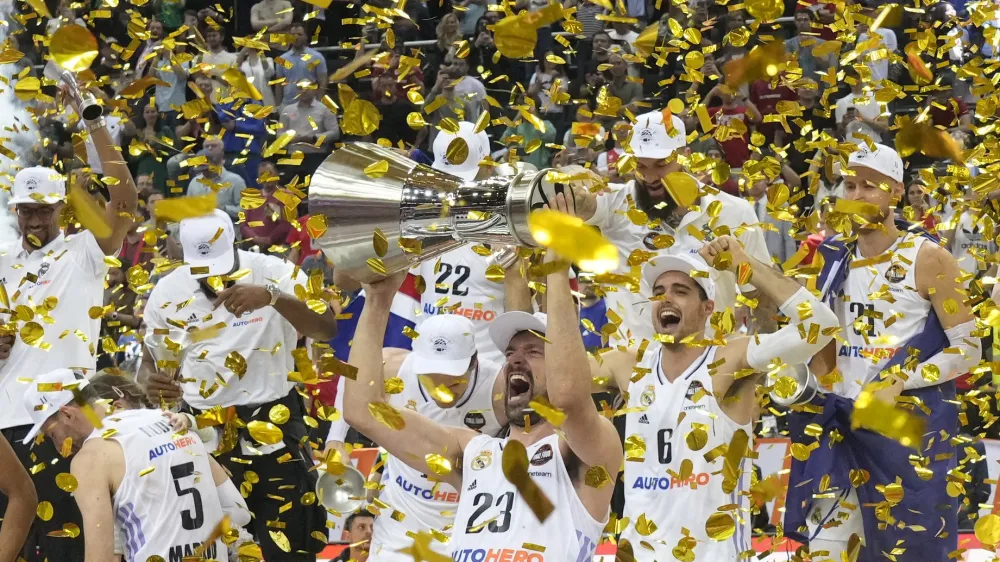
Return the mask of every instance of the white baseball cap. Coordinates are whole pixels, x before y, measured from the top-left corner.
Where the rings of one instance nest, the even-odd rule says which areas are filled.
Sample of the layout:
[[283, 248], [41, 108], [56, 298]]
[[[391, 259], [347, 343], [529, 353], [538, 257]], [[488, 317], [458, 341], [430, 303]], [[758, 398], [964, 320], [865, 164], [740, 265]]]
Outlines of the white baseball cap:
[[[444, 130], [440, 130], [435, 138], [433, 145], [434, 162], [432, 168], [461, 178], [466, 181], [471, 181], [475, 179], [479, 171], [480, 162], [490, 154], [490, 143], [489, 138], [485, 131], [475, 133], [475, 124], [465, 121], [460, 121], [458, 134], [453, 134]], [[465, 141], [468, 147], [468, 156], [461, 163], [453, 163], [449, 161], [447, 153], [452, 142], [459, 138]]]
[[858, 150], [849, 155], [848, 167], [860, 166], [868, 168], [877, 172], [898, 182], [903, 182], [903, 162], [895, 150], [883, 144], [874, 144], [875, 150], [870, 150], [867, 144], [861, 144]]
[[501, 352], [505, 351], [511, 339], [517, 334], [524, 331], [533, 331], [540, 334], [545, 334], [547, 322], [546, 313], [538, 312], [531, 314], [521, 311], [510, 311], [497, 316], [489, 326], [489, 334], [493, 343]]
[[[658, 278], [666, 272], [676, 271], [689, 275], [706, 293], [708, 300], [715, 300], [715, 284], [711, 277], [711, 272], [706, 262], [698, 254], [688, 253], [679, 253], [672, 255], [660, 255], [651, 259], [643, 266], [642, 273], [644, 281], [652, 288]], [[701, 273], [693, 276], [694, 272]]]
[[412, 354], [414, 355], [413, 370], [414, 375], [439, 374], [454, 376], [460, 376], [465, 374], [477, 349], [475, 342], [474, 327], [470, 319], [452, 314], [438, 314], [430, 317], [420, 325], [420, 334], [414, 341]]
[[54, 204], [64, 201], [66, 197], [66, 182], [64, 177], [53, 169], [37, 166], [22, 169], [15, 175], [11, 198], [8, 202], [8, 206], [12, 207], [19, 204]]
[[88, 380], [69, 369], [59, 369], [35, 378], [25, 393], [24, 398], [24, 403], [33, 423], [32, 428], [23, 440], [23, 444], [28, 445], [38, 435], [46, 421], [62, 407], [72, 403], [74, 396], [71, 388], [81, 389], [90, 384]]
[[184, 219], [180, 223], [180, 242], [183, 248], [184, 260], [192, 269], [191, 273], [193, 278], [197, 279], [213, 276], [225, 275], [231, 273], [235, 260], [235, 232], [232, 220], [225, 212], [217, 209], [212, 213], [202, 216]]
[[635, 157], [659, 159], [668, 158], [677, 150], [687, 145], [685, 125], [681, 119], [676, 116], [671, 115], [671, 121], [674, 131], [670, 135], [664, 122], [664, 113], [660, 111], [655, 111], [638, 116], [633, 126], [629, 145]]

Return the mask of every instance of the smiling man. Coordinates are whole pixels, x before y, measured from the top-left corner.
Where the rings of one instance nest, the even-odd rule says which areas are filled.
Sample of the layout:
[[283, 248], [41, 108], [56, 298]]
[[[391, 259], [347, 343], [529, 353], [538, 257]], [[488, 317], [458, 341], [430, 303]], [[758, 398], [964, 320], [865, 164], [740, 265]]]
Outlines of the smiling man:
[[[574, 189], [576, 214], [601, 230], [602, 234], [616, 246], [622, 256], [630, 256], [635, 250], [660, 254], [697, 253], [705, 241], [728, 233], [736, 236], [750, 256], [766, 264], [771, 263], [764, 237], [752, 206], [745, 200], [721, 192], [713, 193], [684, 170], [689, 153], [684, 122], [664, 110], [638, 116], [633, 126], [628, 148], [636, 159], [635, 179], [622, 186], [612, 186], [609, 192], [599, 194]], [[629, 331], [638, 343], [642, 339], [652, 340], [654, 334], [650, 320], [652, 288], [640, 279], [637, 293], [621, 287], [607, 293], [608, 307], [624, 319], [615, 338], [626, 339]], [[737, 282], [733, 273], [715, 271], [714, 275], [717, 287], [716, 310], [736, 309]], [[633, 274], [627, 259], [616, 272], [623, 275]], [[759, 307], [759, 321], [768, 316], [772, 307]], [[753, 294], [753, 286], [740, 286], [739, 290]], [[632, 209], [640, 210], [645, 216], [640, 218]]]

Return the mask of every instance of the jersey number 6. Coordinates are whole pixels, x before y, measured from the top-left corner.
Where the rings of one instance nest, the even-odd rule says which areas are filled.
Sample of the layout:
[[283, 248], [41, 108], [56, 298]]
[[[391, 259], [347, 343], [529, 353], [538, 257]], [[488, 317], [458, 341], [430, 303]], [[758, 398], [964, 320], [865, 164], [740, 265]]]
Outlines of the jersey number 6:
[[660, 464], [670, 464], [672, 457], [672, 449], [670, 441], [672, 437], [673, 431], [672, 429], [662, 429], [658, 431], [658, 459]]
[[179, 497], [190, 494], [194, 504], [193, 515], [191, 510], [185, 510], [181, 512], [182, 522], [182, 528], [186, 530], [197, 530], [204, 524], [204, 516], [201, 496], [199, 491], [193, 486], [189, 488], [182, 488], [179, 480], [194, 475], [194, 462], [188, 462], [171, 467], [171, 474], [173, 478], [175, 490]]

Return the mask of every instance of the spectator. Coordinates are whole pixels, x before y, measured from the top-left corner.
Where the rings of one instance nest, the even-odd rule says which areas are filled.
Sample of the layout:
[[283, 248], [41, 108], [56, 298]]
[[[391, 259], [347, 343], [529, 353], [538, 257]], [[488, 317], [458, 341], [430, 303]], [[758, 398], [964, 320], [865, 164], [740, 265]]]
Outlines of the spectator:
[[274, 62], [270, 57], [264, 56], [257, 50], [244, 46], [237, 55], [237, 65], [250, 82], [258, 91], [262, 98], [259, 103], [266, 107], [277, 107], [273, 87], [270, 83], [276, 72]]
[[[718, 126], [726, 126], [731, 129], [726, 139], [719, 139], [727, 162], [731, 168], [740, 169], [750, 156], [749, 146], [752, 129], [761, 119], [759, 111], [753, 103], [740, 94], [734, 93], [728, 86], [719, 85], [704, 100], [705, 105], [709, 107], [708, 112], [713, 122]], [[733, 122], [741, 121], [742, 125], [735, 129]], [[720, 105], [709, 103], [717, 97]]]
[[305, 80], [317, 85], [319, 89], [316, 95], [320, 98], [326, 95], [326, 86], [329, 79], [326, 60], [322, 54], [308, 46], [309, 39], [305, 25], [299, 21], [289, 26], [289, 31], [294, 38], [293, 47], [277, 59], [277, 77], [283, 79], [283, 84], [277, 90], [276, 100], [282, 107], [290, 104], [295, 103], [298, 93], [298, 83]]
[[293, 9], [291, 3], [287, 0], [261, 0], [251, 7], [250, 14], [251, 26], [254, 32], [258, 32], [266, 28], [270, 34], [285, 31], [292, 24], [293, 18]]
[[[529, 94], [523, 94], [515, 105], [510, 108], [515, 114], [512, 119], [515, 124], [515, 127], [508, 127], [501, 137], [501, 142], [508, 146], [509, 150], [515, 150], [518, 155], [517, 160], [532, 164], [539, 170], [550, 167], [552, 160], [552, 150], [545, 145], [552, 144], [556, 140], [554, 124], [543, 120], [545, 131], [540, 131], [531, 123], [516, 114], [518, 110], [523, 109], [528, 112], [537, 114], [537, 109], [540, 104], [539, 100]], [[538, 148], [527, 154], [525, 149], [536, 140], [541, 142]], [[517, 146], [511, 149], [512, 144]], [[508, 157], [508, 161], [514, 160]]]
[[947, 73], [942, 76], [939, 82], [938, 87], [927, 100], [932, 124], [938, 128], [957, 129], [967, 133], [972, 133], [972, 118], [967, 103], [955, 94], [954, 89], [955, 80], [953, 74]]
[[166, 193], [167, 170], [166, 159], [169, 158], [164, 147], [173, 149], [175, 139], [173, 130], [168, 127], [155, 106], [148, 103], [142, 106], [142, 113], [140, 117], [126, 122], [123, 131], [126, 138], [125, 144], [131, 146], [137, 142], [141, 148], [136, 156], [136, 150], [129, 150], [129, 161], [134, 174], [140, 176], [144, 175], [152, 177], [155, 191]]
[[146, 198], [154, 193], [154, 185], [152, 176], [147, 174], [135, 176], [137, 190], [140, 198]]
[[185, 4], [184, 0], [161, 0], [158, 2], [154, 2], [154, 6], [158, 5], [157, 19], [162, 22], [166, 29], [171, 32], [177, 29], [182, 25], [184, 20]]
[[777, 104], [783, 101], [797, 101], [797, 93], [786, 85], [779, 77], [772, 81], [758, 80], [752, 83], [750, 87], [749, 99], [761, 113], [761, 120], [756, 129], [764, 135], [767, 144], [774, 142], [778, 130], [782, 125], [777, 122], [767, 122], [767, 115], [778, 115]]
[[264, 121], [253, 115], [240, 100], [215, 105], [213, 117], [224, 131], [223, 137], [227, 166], [244, 178], [246, 184], [252, 187], [257, 187], [256, 180], [256, 172], [262, 157], [263, 140], [267, 137], [267, 130]]
[[[819, 96], [817, 83], [813, 80], [803, 79], [795, 84], [801, 115], [788, 118], [791, 134], [786, 134], [780, 128], [776, 134], [776, 144], [789, 147], [788, 154], [788, 163], [797, 174], [801, 175], [809, 169], [809, 158], [818, 147], [814, 144], [806, 146], [802, 143], [815, 143], [821, 137], [821, 133], [826, 132], [833, 134], [836, 128], [833, 121], [833, 117], [826, 114], [817, 102]], [[800, 139], [806, 139], [800, 144]]]
[[203, 33], [208, 52], [204, 52], [195, 57], [195, 65], [206, 65], [208, 69], [200, 67], [199, 71], [206, 71], [221, 87], [224, 83], [221, 77], [226, 70], [237, 65], [237, 55], [224, 48], [225, 30], [213, 21], [212, 23], [207, 23]]
[[458, 16], [460, 26], [459, 27], [460, 34], [464, 37], [472, 37], [477, 29], [477, 24], [487, 10], [488, 4], [487, 0], [459, 0], [453, 4], [458, 8], [454, 13]]
[[590, 40], [596, 34], [603, 31], [605, 27], [603, 22], [597, 17], [607, 15], [607, 10], [597, 3], [586, 0], [568, 0], [565, 4], [565, 8], [571, 8], [575, 6], [577, 8], [576, 17], [583, 29], [583, 37]]
[[928, 230], [933, 231], [938, 223], [937, 217], [932, 211], [925, 185], [922, 180], [918, 179], [911, 182], [905, 191], [900, 205], [903, 212], [903, 218], [912, 223], [918, 224]]
[[287, 237], [286, 242], [289, 247], [289, 251], [288, 260], [293, 263], [302, 266], [309, 257], [321, 254], [320, 250], [312, 248], [311, 241], [312, 239], [306, 226], [310, 215], [304, 215], [294, 222], [290, 224], [291, 228]]
[[825, 72], [830, 66], [835, 66], [838, 53], [830, 53], [824, 56], [814, 56], [813, 52], [826, 42], [813, 30], [816, 17], [813, 11], [804, 8], [796, 11], [794, 18], [796, 30], [796, 35], [785, 41], [786, 51], [796, 56], [803, 77], [818, 79], [817, 74]]
[[290, 154], [296, 151], [303, 152], [302, 173], [312, 174], [329, 153], [333, 142], [339, 139], [340, 133], [337, 118], [326, 106], [315, 99], [317, 90], [316, 86], [302, 84], [297, 103], [285, 106], [281, 111], [280, 120], [283, 131], [295, 131], [296, 135], [286, 149]]
[[[747, 190], [747, 198], [753, 205], [758, 221], [769, 226], [762, 228], [767, 248], [773, 261], [779, 265], [784, 264], [796, 253], [798, 245], [791, 235], [791, 217], [788, 208], [769, 208], [769, 190], [780, 185], [786, 185], [789, 194], [801, 188], [801, 181], [793, 170], [779, 161], [769, 150], [768, 156], [762, 160], [760, 154], [754, 154], [759, 165], [747, 164], [755, 169], [750, 176], [752, 182]], [[770, 169], [780, 169], [780, 173], [771, 178]]]
[[409, 113], [420, 110], [408, 97], [408, 92], [412, 90], [422, 93], [424, 83], [422, 72], [418, 64], [408, 64], [401, 66], [401, 61], [414, 59], [403, 59], [400, 52], [402, 48], [397, 39], [397, 48], [392, 50], [387, 63], [377, 62], [372, 66], [372, 97], [382, 116], [378, 135], [396, 142], [402, 141], [411, 145], [416, 139], [416, 133], [406, 124]]
[[621, 100], [622, 106], [630, 106], [634, 107], [634, 103], [642, 99], [643, 95], [642, 86], [638, 83], [629, 80], [629, 66], [620, 53], [614, 53], [608, 58], [611, 65], [609, 71], [608, 84], [607, 86], [609, 94]]
[[124, 240], [118, 255], [123, 264], [127, 262], [130, 266], [123, 266], [126, 270], [131, 266], [138, 265], [147, 270], [152, 270], [151, 260], [155, 255], [155, 245], [147, 246], [145, 242], [145, 235], [147, 228], [148, 210], [141, 207], [134, 221]]
[[84, 27], [88, 26], [83, 19], [77, 17], [76, 10], [72, 7], [72, 3], [67, 0], [61, 0], [58, 12], [58, 17], [50, 18], [46, 24], [46, 34], [51, 37], [61, 26], [72, 23]]
[[614, 124], [612, 131], [613, 146], [606, 151], [598, 155], [596, 162], [598, 172], [603, 176], [608, 178], [611, 183], [623, 183], [627, 181], [631, 178], [632, 172], [623, 177], [618, 170], [617, 163], [620, 157], [625, 154], [623, 143], [628, 136], [631, 126], [627, 120], [620, 120]]
[[[104, 294], [104, 314], [101, 324], [102, 348], [104, 352], [98, 354], [97, 370], [119, 365], [124, 358], [124, 352], [120, 351], [119, 342], [122, 337], [140, 327], [141, 319], [135, 312], [136, 293], [127, 285], [126, 271], [133, 265], [127, 258], [118, 257], [120, 265], [114, 266], [109, 266]], [[109, 349], [103, 348], [105, 338], [110, 339], [114, 347]]]
[[150, 20], [148, 28], [148, 38], [144, 44], [136, 64], [135, 74], [140, 77], [146, 75], [147, 69], [152, 68], [150, 64], [154, 59], [158, 58], [158, 51], [163, 49], [162, 42], [164, 35], [164, 23], [154, 18]]
[[286, 210], [285, 205], [275, 197], [279, 183], [278, 171], [276, 165], [269, 161], [261, 161], [259, 168], [259, 188], [263, 201], [259, 206], [245, 210], [245, 219], [240, 226], [241, 232], [244, 239], [249, 240], [264, 253], [273, 254], [272, 248], [284, 242], [288, 237], [292, 227], [285, 216]]
[[[864, 21], [859, 21], [857, 25], [858, 32], [856, 49], [860, 51], [859, 60], [867, 65], [871, 73], [871, 80], [876, 83], [889, 78], [889, 65], [890, 55], [895, 54], [898, 50], [897, 38], [894, 31], [883, 26], [877, 29], [875, 36], [871, 36], [869, 24]], [[861, 13], [868, 19], [873, 19], [877, 16], [875, 8], [866, 6]]]
[[[528, 90], [532, 95], [537, 95], [541, 102], [539, 109], [540, 117], [551, 122], [556, 125], [558, 139], [565, 128], [564, 107], [558, 97], [569, 98], [568, 91], [569, 81], [563, 68], [556, 58], [555, 52], [548, 52], [543, 60], [539, 62], [537, 69], [531, 78]], [[557, 98], [553, 99], [553, 93]]]
[[456, 47], [449, 50], [445, 60], [445, 67], [441, 70], [447, 73], [451, 80], [455, 81], [454, 87], [456, 95], [480, 103], [485, 101], [486, 93], [486, 89], [482, 82], [474, 76], [470, 75], [470, 66], [467, 58], [459, 56]]
[[370, 541], [372, 536], [374, 520], [374, 516], [366, 511], [359, 511], [349, 515], [344, 524], [343, 539], [350, 544], [333, 562], [367, 562], [369, 558]]
[[640, 35], [633, 29], [634, 19], [632, 18], [617, 16], [608, 16], [605, 20], [611, 23], [611, 29], [607, 30], [612, 45], [620, 47], [623, 53], [634, 54], [635, 50], [634, 42]]
[[[837, 101], [835, 106], [834, 117], [838, 126], [838, 131], [843, 137], [848, 124], [854, 121], [860, 121], [862, 125], [860, 130], [862, 134], [869, 136], [873, 142], [881, 142], [882, 135], [889, 131], [889, 121], [887, 117], [882, 116], [882, 104], [875, 100], [874, 93], [870, 90], [866, 91], [865, 85], [853, 67], [846, 67], [845, 72], [845, 81], [851, 86], [851, 92]], [[862, 142], [861, 137], [854, 137], [858, 142]]]
[[169, 127], [175, 126], [179, 109], [187, 100], [187, 89], [186, 84], [189, 74], [190, 64], [186, 62], [180, 62], [171, 51], [161, 46], [155, 59], [151, 64], [155, 77], [162, 82], [155, 85], [155, 94], [156, 108], [160, 113], [165, 125]]
[[205, 140], [204, 149], [207, 165], [200, 166], [201, 172], [190, 183], [187, 190], [187, 196], [195, 196], [204, 195], [214, 191], [216, 195], [216, 207], [225, 212], [235, 221], [241, 209], [240, 202], [242, 191], [247, 187], [241, 176], [225, 168], [224, 142], [216, 136]]
[[588, 351], [595, 352], [605, 347], [607, 342], [601, 331], [608, 322], [607, 315], [607, 305], [605, 299], [598, 295], [598, 288], [591, 277], [578, 276], [579, 291], [583, 296], [580, 301], [580, 314], [583, 328], [582, 333], [584, 344]]
[[[737, 182], [726, 163], [722, 149], [718, 142], [712, 137], [692, 145], [692, 153], [703, 154], [706, 159], [701, 164], [693, 163], [692, 171], [698, 180], [704, 184], [710, 185], [730, 195], [739, 196], [739, 187]], [[727, 173], [725, 181], [716, 182], [714, 178], [721, 175], [721, 171], [714, 173], [721, 165]]]
[[[571, 90], [572, 97], [584, 97], [596, 95], [601, 86], [594, 86], [592, 80], [597, 75], [602, 75], [600, 79], [603, 80], [603, 71], [599, 70], [602, 64], [609, 63], [611, 40], [607, 32], [602, 30], [594, 34], [590, 41], [582, 43], [578, 55], [578, 70], [577, 79]], [[586, 52], [588, 45], [590, 53]]]
[[[751, 41], [741, 46], [736, 46], [733, 42], [724, 40], [722, 42], [722, 48], [717, 52], [715, 57], [717, 65], [721, 69], [729, 62], [740, 59], [748, 55], [749, 51], [754, 46], [752, 38]], [[727, 35], [736, 32], [745, 27], [746, 23], [745, 14], [740, 10], [728, 12], [725, 18], [725, 31]]]
[[454, 13], [448, 13], [443, 16], [436, 27], [436, 39], [434, 44], [427, 47], [422, 66], [425, 76], [430, 83], [436, 83], [438, 69], [443, 70], [447, 64], [446, 57], [454, 45], [462, 39], [459, 20]]
[[424, 127], [418, 135], [416, 145], [425, 146], [423, 142], [429, 138], [429, 143], [433, 146], [433, 141], [436, 136], [436, 126], [442, 119], [451, 118], [457, 121], [476, 122], [483, 110], [481, 101], [485, 96], [485, 87], [477, 79], [467, 76], [468, 66], [465, 60], [454, 57], [454, 50], [448, 53], [449, 64], [438, 72], [436, 82], [425, 98], [431, 103], [439, 96], [444, 98], [446, 103], [431, 114], [431, 128]]

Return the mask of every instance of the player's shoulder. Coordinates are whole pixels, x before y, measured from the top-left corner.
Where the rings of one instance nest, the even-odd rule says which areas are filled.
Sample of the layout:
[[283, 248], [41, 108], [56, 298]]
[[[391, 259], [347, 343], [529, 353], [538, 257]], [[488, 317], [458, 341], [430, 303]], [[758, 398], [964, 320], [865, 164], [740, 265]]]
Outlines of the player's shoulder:
[[106, 472], [110, 467], [115, 458], [121, 458], [123, 454], [120, 445], [113, 439], [94, 438], [86, 440], [71, 461], [71, 469], [75, 474], [78, 470], [88, 475], [93, 475]]
[[926, 267], [932, 265], [946, 266], [953, 263], [957, 268], [957, 263], [954, 257], [950, 251], [934, 241], [926, 238], [919, 237], [915, 237], [915, 240], [922, 240], [917, 251], [917, 259], [921, 264], [915, 269], [919, 275], [922, 271], [935, 274], [940, 271], [935, 267]]
[[154, 303], [160, 304], [174, 300], [176, 296], [186, 294], [186, 298], [190, 297], [191, 281], [193, 281], [187, 271], [183, 271], [187, 266], [181, 265], [168, 273], [157, 282], [151, 290], [147, 299], [147, 305]]

